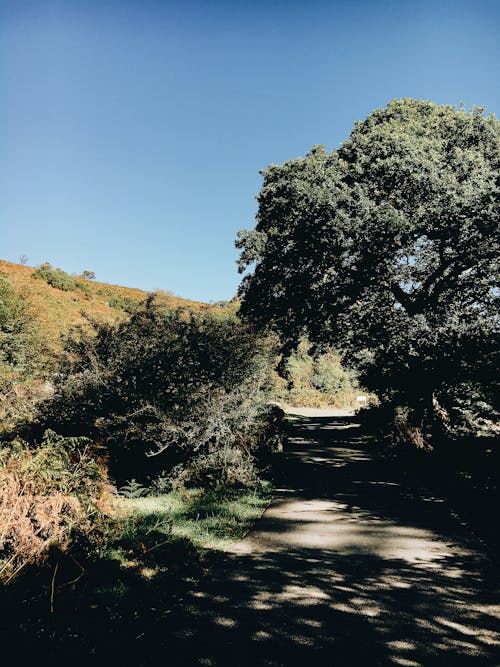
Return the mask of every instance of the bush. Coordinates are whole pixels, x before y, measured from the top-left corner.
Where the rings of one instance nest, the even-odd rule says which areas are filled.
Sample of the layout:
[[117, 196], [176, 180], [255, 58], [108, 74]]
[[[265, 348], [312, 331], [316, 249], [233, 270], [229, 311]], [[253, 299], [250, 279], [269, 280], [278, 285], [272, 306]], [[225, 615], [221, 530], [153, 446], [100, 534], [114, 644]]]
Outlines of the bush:
[[52, 391], [49, 383], [40, 378], [26, 378], [19, 372], [6, 370], [0, 373], [0, 436], [19, 427], [24, 423], [29, 423], [35, 414], [38, 403], [51, 395]]
[[30, 443], [18, 438], [1, 445], [0, 456], [0, 581], [9, 581], [29, 564], [42, 562], [52, 549], [66, 550], [75, 534], [88, 535], [104, 512], [111, 511], [112, 503], [104, 465], [95, 458], [91, 441], [86, 438], [65, 438], [51, 431], [46, 431], [40, 443]]
[[355, 398], [357, 391], [357, 386], [353, 375], [342, 366], [339, 357], [333, 350], [329, 349], [325, 352], [316, 354], [312, 352], [310, 344], [306, 340], [302, 340], [297, 348], [282, 365], [284, 380], [276, 379], [278, 398], [291, 405], [301, 406], [320, 407], [326, 405], [340, 407], [351, 404]]
[[188, 487], [200, 487], [204, 489], [216, 489], [223, 486], [244, 487], [251, 487], [256, 485], [259, 478], [254, 458], [239, 448], [232, 446], [226, 446], [221, 448], [213, 448], [209, 451], [193, 458], [185, 464], [181, 464], [172, 471], [170, 478], [171, 488]]
[[73, 343], [71, 362], [57, 381], [54, 399], [44, 404], [40, 420], [41, 428], [49, 427], [69, 435], [84, 435], [103, 443], [109, 452], [111, 469], [119, 483], [134, 478], [142, 482], [164, 470], [223, 448], [236, 447], [250, 455], [252, 449], [260, 446], [269, 410], [270, 370], [275, 352], [268, 340], [257, 337], [232, 314], [224, 318], [207, 312], [195, 313], [179, 310], [161, 309], [152, 297], [122, 324], [97, 326], [96, 336]]
[[47, 262], [42, 264], [34, 271], [33, 276], [34, 278], [44, 280], [46, 283], [55, 288], [64, 291], [81, 291], [87, 296], [91, 296], [92, 292], [90, 287], [86, 284], [85, 279], [70, 275], [61, 269], [57, 268], [54, 269], [50, 263]]
[[137, 310], [140, 304], [138, 300], [128, 297], [120, 295], [117, 295], [109, 300], [109, 306], [116, 309], [121, 309], [127, 313], [132, 314]]
[[0, 273], [0, 372], [2, 366], [15, 370], [26, 375], [33, 373], [41, 367], [41, 358], [45, 348], [45, 341], [37, 325], [35, 313], [26, 298], [11, 285], [6, 276]]

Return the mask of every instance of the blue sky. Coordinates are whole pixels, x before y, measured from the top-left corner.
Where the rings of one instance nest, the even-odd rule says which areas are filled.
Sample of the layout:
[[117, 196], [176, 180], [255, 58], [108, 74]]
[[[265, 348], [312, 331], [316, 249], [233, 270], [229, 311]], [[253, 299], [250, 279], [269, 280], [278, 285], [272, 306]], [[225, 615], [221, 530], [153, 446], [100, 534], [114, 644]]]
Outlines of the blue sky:
[[93, 269], [99, 280], [151, 289], [164, 288], [186, 297], [208, 301], [232, 298], [239, 282], [233, 243], [237, 229], [253, 226], [262, 168], [306, 153], [313, 144], [322, 143], [332, 150], [348, 136], [353, 123], [393, 98], [412, 97], [454, 104], [483, 104], [498, 115], [500, 108], [500, 2], [496, 0], [365, 0], [336, 2], [279, 0], [179, 2], [139, 0], [0, 1], [0, 257], [14, 262], [24, 253], [32, 266], [47, 260], [71, 273]]

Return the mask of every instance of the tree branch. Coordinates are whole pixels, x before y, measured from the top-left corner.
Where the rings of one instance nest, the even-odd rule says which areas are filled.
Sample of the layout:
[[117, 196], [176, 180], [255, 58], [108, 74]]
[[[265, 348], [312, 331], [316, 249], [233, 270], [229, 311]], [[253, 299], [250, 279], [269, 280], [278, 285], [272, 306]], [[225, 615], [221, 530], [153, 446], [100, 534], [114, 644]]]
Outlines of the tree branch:
[[418, 310], [414, 301], [409, 294], [404, 291], [397, 282], [392, 282], [390, 286], [390, 290], [395, 298], [405, 309], [409, 314], [415, 314]]

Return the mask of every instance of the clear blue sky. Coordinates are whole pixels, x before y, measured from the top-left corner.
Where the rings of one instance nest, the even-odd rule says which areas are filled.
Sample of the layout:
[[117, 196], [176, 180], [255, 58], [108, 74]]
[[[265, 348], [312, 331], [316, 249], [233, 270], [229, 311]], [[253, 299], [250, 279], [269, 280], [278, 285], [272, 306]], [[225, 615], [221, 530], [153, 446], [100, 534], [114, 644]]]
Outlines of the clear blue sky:
[[208, 301], [231, 298], [238, 284], [233, 243], [237, 229], [253, 226], [261, 168], [305, 153], [314, 144], [323, 143], [331, 150], [346, 138], [353, 124], [391, 99], [409, 96], [443, 103], [484, 105], [497, 114], [500, 110], [500, 0], [408, 0], [309, 1], [277, 0], [180, 2], [158, 1], [0, 0], [0, 257], [15, 262], [24, 252], [32, 266], [47, 260], [71, 273], [91, 268], [100, 280], [150, 289], [159, 287], [187, 297]]

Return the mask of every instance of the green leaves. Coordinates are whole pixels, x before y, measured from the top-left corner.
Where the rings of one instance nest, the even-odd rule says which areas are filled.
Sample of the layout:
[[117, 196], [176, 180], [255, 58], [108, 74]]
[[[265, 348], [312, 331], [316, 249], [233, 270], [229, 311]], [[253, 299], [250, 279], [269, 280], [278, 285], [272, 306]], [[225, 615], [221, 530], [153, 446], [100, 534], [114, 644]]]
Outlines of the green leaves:
[[26, 373], [32, 373], [40, 364], [40, 355], [44, 345], [43, 335], [38, 329], [35, 315], [28, 302], [10, 283], [4, 275], [0, 274], [0, 367], [5, 364], [9, 369]]
[[[459, 376], [464, 378], [483, 357], [493, 358], [494, 336], [498, 334], [498, 293], [500, 146], [500, 123], [476, 107], [471, 112], [418, 100], [395, 100], [357, 124], [348, 140], [332, 154], [317, 146], [307, 156], [265, 169], [255, 232], [245, 232], [238, 242], [243, 267], [254, 261], [253, 273], [244, 278], [240, 290], [242, 317], [279, 332], [286, 347], [295, 344], [305, 332], [311, 341], [343, 347], [348, 362], [356, 362], [370, 388], [384, 392], [406, 394], [415, 383], [425, 392], [443, 390]], [[452, 368], [447, 363], [452, 345], [460, 346], [462, 356]], [[485, 333], [480, 343], [479, 330]]]
[[86, 435], [104, 443], [110, 454], [112, 471], [121, 480], [130, 479], [133, 474], [138, 480], [186, 459], [212, 446], [217, 447], [251, 439], [261, 416], [265, 411], [273, 349], [270, 341], [257, 336], [229, 312], [223, 317], [206, 312], [197, 314], [184, 310], [166, 310], [151, 300], [138, 307], [130, 319], [116, 326], [98, 326], [95, 337], [73, 342], [68, 365], [58, 379], [55, 398], [42, 406], [41, 422], [63, 433]]

